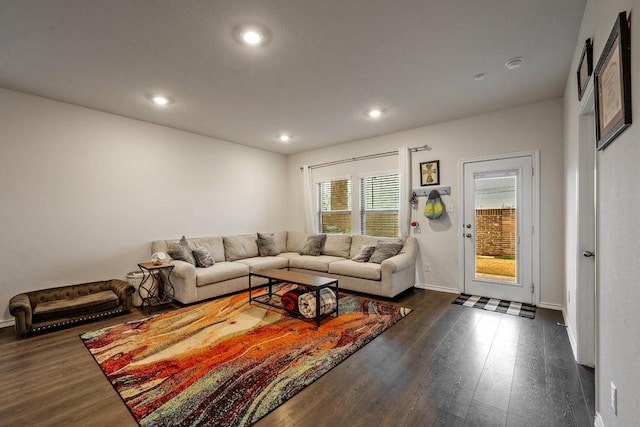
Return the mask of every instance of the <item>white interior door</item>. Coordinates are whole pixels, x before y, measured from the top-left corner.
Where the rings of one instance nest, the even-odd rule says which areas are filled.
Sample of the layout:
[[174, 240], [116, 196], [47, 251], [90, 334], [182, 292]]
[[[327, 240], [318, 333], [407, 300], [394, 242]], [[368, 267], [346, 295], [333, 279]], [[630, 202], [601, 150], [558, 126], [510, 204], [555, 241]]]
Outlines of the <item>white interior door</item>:
[[464, 291], [469, 294], [529, 303], [533, 302], [532, 258], [533, 252], [533, 172], [533, 157], [528, 155], [490, 160], [463, 162], [463, 196], [464, 222], [463, 226], [464, 254]]
[[574, 326], [576, 343], [575, 353], [576, 359], [579, 363], [590, 366], [595, 366], [596, 326], [595, 316], [596, 308], [596, 239], [596, 193], [595, 176], [596, 172], [595, 151], [595, 130], [594, 97], [593, 90], [590, 86], [581, 104], [578, 154], [579, 158], [577, 184], [577, 215], [576, 219], [577, 237], [577, 246], [575, 251], [576, 263], [576, 274], [575, 293], [571, 299], [570, 289], [567, 296], [567, 313], [575, 313], [575, 319], [568, 319], [570, 324]]

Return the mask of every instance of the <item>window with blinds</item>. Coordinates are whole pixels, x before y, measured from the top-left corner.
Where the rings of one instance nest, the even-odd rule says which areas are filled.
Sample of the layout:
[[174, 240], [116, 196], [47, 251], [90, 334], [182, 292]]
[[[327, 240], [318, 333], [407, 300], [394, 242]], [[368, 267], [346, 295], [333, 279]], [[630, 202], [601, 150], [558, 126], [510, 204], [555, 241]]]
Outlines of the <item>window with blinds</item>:
[[351, 233], [351, 213], [352, 209], [351, 198], [351, 179], [341, 179], [332, 181], [319, 183], [319, 201], [318, 222], [321, 233]]
[[360, 178], [361, 212], [361, 234], [385, 237], [397, 237], [399, 234], [398, 221], [399, 199], [399, 174], [388, 174], [390, 175], [370, 176]]

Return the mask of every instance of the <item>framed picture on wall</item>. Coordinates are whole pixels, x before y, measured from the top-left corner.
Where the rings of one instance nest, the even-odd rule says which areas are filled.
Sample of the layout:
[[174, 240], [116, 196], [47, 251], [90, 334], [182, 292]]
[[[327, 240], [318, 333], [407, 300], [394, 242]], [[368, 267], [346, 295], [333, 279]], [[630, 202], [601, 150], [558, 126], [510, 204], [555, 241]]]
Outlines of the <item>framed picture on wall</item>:
[[424, 162], [420, 163], [421, 182], [421, 186], [439, 185], [440, 182], [439, 177], [439, 159], [434, 161]]
[[590, 77], [591, 77], [593, 70], [593, 54], [592, 43], [589, 37], [585, 42], [585, 43], [578, 66], [577, 73], [578, 97], [579, 101], [581, 100]]
[[630, 40], [629, 29], [626, 17], [626, 12], [621, 12], [618, 17], [600, 57], [594, 73], [594, 84], [596, 116], [596, 145], [598, 150], [602, 150], [608, 145], [632, 123], [631, 100], [630, 47]]

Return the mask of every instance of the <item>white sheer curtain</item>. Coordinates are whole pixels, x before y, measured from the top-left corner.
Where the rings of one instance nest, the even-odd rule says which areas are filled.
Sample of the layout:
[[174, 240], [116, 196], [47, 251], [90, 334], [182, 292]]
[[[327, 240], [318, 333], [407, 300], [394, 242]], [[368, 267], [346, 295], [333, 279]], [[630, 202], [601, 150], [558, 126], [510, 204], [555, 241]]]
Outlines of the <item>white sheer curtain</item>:
[[312, 169], [308, 166], [304, 165], [303, 170], [304, 209], [305, 215], [305, 231], [308, 233], [317, 233], [317, 221], [314, 201], [315, 193], [313, 183]]
[[[399, 232], [401, 237], [410, 237], [410, 231], [411, 213], [410, 196], [412, 189], [411, 164], [411, 153], [409, 147], [401, 147], [398, 152], [399, 156], [399, 182], [400, 202], [398, 216], [399, 214]], [[422, 287], [426, 285], [425, 275], [423, 267], [423, 261], [420, 249], [420, 243], [418, 240], [418, 252], [416, 260], [415, 279], [415, 286]]]
[[411, 210], [410, 204], [411, 182], [411, 154], [408, 147], [401, 147], [399, 150], [399, 190], [400, 196], [398, 216], [399, 231], [400, 237], [408, 237], [410, 232]]

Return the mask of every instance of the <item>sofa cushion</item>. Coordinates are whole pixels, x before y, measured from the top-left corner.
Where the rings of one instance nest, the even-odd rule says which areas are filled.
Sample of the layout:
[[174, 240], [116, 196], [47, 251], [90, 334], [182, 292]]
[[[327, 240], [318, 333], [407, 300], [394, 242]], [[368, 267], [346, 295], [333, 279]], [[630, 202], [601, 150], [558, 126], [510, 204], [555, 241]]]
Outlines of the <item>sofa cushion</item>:
[[118, 296], [112, 290], [107, 290], [99, 292], [67, 299], [62, 299], [37, 303], [33, 310], [33, 321], [36, 322], [93, 313], [108, 310], [117, 307], [120, 303]]
[[301, 256], [298, 252], [283, 252], [279, 254], [278, 253], [278, 257], [282, 257], [288, 259]]
[[323, 251], [323, 254], [333, 256], [337, 256], [345, 258], [349, 258], [350, 254], [351, 242], [352, 238], [351, 235], [343, 235], [339, 234], [333, 235], [327, 235]]
[[284, 269], [288, 267], [288, 261], [285, 257], [274, 256], [264, 257], [259, 257], [251, 258], [235, 261], [233, 263], [240, 263], [244, 264], [248, 266], [250, 272], [254, 272], [265, 269], [269, 268], [278, 269]]
[[188, 239], [189, 243], [192, 248], [203, 247], [207, 249], [215, 262], [220, 262], [225, 261], [225, 254], [222, 236], [215, 236], [213, 237], [206, 237], [192, 238]]
[[276, 244], [275, 237], [273, 233], [257, 233], [257, 242], [259, 255], [263, 257], [268, 256], [275, 256], [279, 254], [279, 251]]
[[352, 258], [356, 256], [361, 250], [363, 246], [376, 246], [380, 240], [380, 238], [376, 237], [357, 235], [352, 235], [352, 242], [351, 246], [350, 255], [348, 258]]
[[397, 243], [379, 242], [369, 260], [369, 263], [375, 263], [379, 264], [383, 262], [383, 261], [396, 255], [402, 250], [403, 244], [401, 243]]
[[281, 232], [277, 232], [273, 233], [276, 243], [276, 247], [278, 251], [278, 253], [287, 252], [287, 238], [288, 234], [285, 230]]
[[300, 253], [300, 252], [304, 246], [309, 235], [308, 233], [293, 231], [287, 233], [287, 241], [286, 252], [295, 252]]
[[220, 262], [208, 268], [196, 268], [196, 287], [204, 286], [220, 282], [245, 276], [248, 276], [249, 272], [249, 267], [244, 264], [232, 262]]
[[192, 254], [192, 250], [189, 246], [189, 243], [184, 235], [180, 240], [172, 245], [167, 252], [174, 260], [181, 260], [189, 263], [196, 266], [196, 262]]
[[372, 245], [365, 245], [367, 246], [362, 246], [360, 252], [350, 259], [357, 262], [364, 263], [368, 262], [374, 252], [376, 248], [376, 246]]
[[372, 280], [381, 280], [381, 268], [380, 264], [369, 263], [365, 262], [358, 262], [351, 260], [342, 260], [344, 261], [339, 261], [329, 264], [329, 273]]
[[329, 264], [333, 262], [344, 260], [344, 258], [326, 255], [314, 256], [301, 255], [289, 259], [289, 268], [297, 268], [310, 270], [324, 272], [328, 272], [329, 268]]
[[225, 253], [225, 261], [232, 261], [259, 256], [258, 250], [257, 239], [256, 235], [240, 235], [238, 236], [224, 236], [223, 241]]
[[196, 262], [196, 266], [206, 268], [214, 265], [214, 261], [209, 251], [204, 247], [198, 247], [192, 251], [192, 255], [193, 255]]
[[323, 250], [326, 239], [326, 234], [321, 234], [319, 235], [312, 235], [308, 237], [300, 253], [302, 255], [316, 256], [321, 255]]

